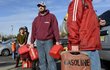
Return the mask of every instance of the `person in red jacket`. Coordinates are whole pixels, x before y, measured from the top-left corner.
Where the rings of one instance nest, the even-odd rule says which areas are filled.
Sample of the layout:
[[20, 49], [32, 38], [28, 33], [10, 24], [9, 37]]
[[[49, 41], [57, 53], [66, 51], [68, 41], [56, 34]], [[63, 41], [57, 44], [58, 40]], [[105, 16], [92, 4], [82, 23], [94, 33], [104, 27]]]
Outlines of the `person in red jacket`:
[[54, 14], [50, 13], [49, 10], [46, 9], [46, 7], [45, 3], [41, 2], [43, 3], [40, 3], [37, 5], [39, 10], [39, 14], [38, 15], [34, 20], [32, 24], [32, 31], [31, 38], [31, 42], [33, 45], [36, 40], [36, 43], [39, 57], [39, 64], [40, 70], [48, 70], [46, 69], [52, 70], [56, 70], [57, 68], [56, 69], [56, 64], [54, 60], [49, 54], [49, 52], [52, 46], [53, 46], [53, 42], [54, 38], [56, 40], [56, 44], [59, 45], [59, 38], [60, 38], [59, 34], [58, 23], [56, 18]]
[[93, 8], [92, 1], [93, 0], [72, 0], [70, 4], [69, 3], [68, 12], [68, 17], [67, 21], [68, 35], [69, 46], [68, 48], [73, 51], [79, 51], [79, 50], [87, 53], [90, 58], [91, 62], [91, 70], [101, 70], [100, 59], [98, 51], [99, 50], [101, 49], [100, 35], [100, 24], [106, 23], [104, 22], [106, 21], [102, 20], [101, 20], [99, 25], [99, 22], [95, 12]]

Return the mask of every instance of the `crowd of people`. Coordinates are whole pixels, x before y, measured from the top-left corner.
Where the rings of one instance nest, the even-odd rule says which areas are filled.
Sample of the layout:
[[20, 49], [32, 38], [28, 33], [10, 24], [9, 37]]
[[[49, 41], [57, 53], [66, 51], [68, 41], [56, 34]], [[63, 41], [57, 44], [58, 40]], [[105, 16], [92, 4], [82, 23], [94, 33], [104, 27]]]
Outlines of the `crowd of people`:
[[[68, 39], [69, 50], [77, 52], [78, 51], [79, 51], [87, 53], [90, 58], [91, 62], [91, 70], [101, 70], [100, 58], [99, 55], [98, 50], [101, 50], [100, 33], [100, 26], [102, 26], [106, 24], [106, 21], [101, 19], [102, 18], [98, 19], [96, 14], [93, 8], [92, 1], [93, 0], [72, 0], [69, 5], [68, 10], [68, 18], [66, 19], [67, 23]], [[42, 3], [38, 3], [37, 6], [39, 11], [38, 15], [34, 20], [32, 24], [32, 29], [30, 45], [33, 46], [34, 46], [34, 42], [36, 45], [36, 47], [38, 51], [39, 59], [39, 66], [40, 70], [57, 70], [57, 67], [53, 57], [50, 56], [49, 53], [50, 50], [53, 45], [54, 44], [59, 45], [60, 43], [60, 34], [58, 26], [58, 22], [55, 15], [49, 12], [49, 11], [46, 7], [45, 3], [43, 1]], [[28, 37], [29, 33], [27, 27], [21, 27], [19, 30], [19, 34], [17, 35], [17, 39], [19, 46], [19, 47], [24, 45], [27, 44]], [[18, 64], [20, 59], [20, 55], [18, 53], [16, 60], [16, 66], [14, 67], [18, 67]], [[35, 66], [34, 67], [35, 69]]]

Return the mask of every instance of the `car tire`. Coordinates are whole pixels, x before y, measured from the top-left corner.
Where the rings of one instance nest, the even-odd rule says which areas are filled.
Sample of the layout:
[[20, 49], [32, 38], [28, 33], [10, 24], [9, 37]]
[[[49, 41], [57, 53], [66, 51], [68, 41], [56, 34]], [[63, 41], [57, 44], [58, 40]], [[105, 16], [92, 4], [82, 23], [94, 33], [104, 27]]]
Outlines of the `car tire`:
[[10, 52], [8, 49], [4, 49], [1, 54], [3, 55], [1, 56], [7, 56], [11, 53]]

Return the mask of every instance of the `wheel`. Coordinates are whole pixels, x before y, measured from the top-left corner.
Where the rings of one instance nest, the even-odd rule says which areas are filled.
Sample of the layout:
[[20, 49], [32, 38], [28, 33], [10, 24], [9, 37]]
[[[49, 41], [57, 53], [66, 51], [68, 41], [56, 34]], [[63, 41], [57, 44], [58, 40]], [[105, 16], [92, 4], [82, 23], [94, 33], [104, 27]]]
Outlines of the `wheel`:
[[4, 56], [8, 56], [10, 53], [11, 52], [7, 49], [4, 49], [2, 52], [3, 57]]

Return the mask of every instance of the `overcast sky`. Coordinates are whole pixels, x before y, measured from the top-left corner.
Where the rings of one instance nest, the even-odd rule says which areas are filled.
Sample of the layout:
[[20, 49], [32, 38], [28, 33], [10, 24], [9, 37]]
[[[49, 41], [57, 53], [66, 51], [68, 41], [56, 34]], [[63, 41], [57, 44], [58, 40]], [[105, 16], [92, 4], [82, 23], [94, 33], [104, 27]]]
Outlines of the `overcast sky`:
[[[55, 14], [58, 20], [59, 24], [59, 26], [60, 26], [67, 11], [68, 6], [70, 2], [70, 0], [0, 0], [0, 33], [5, 34], [17, 34], [18, 32], [19, 27], [23, 26], [27, 26], [30, 32], [31, 32], [31, 25], [34, 19], [37, 15], [38, 11], [38, 9], [36, 5], [41, 1], [44, 1], [46, 3], [47, 7], [51, 12]], [[97, 10], [96, 14], [97, 12], [97, 16], [98, 15], [102, 14], [103, 12], [110, 9], [110, 0], [93, 0], [93, 4], [96, 11]], [[12, 32], [11, 28], [12, 30], [12, 26], [10, 25], [13, 25], [13, 32]]]

